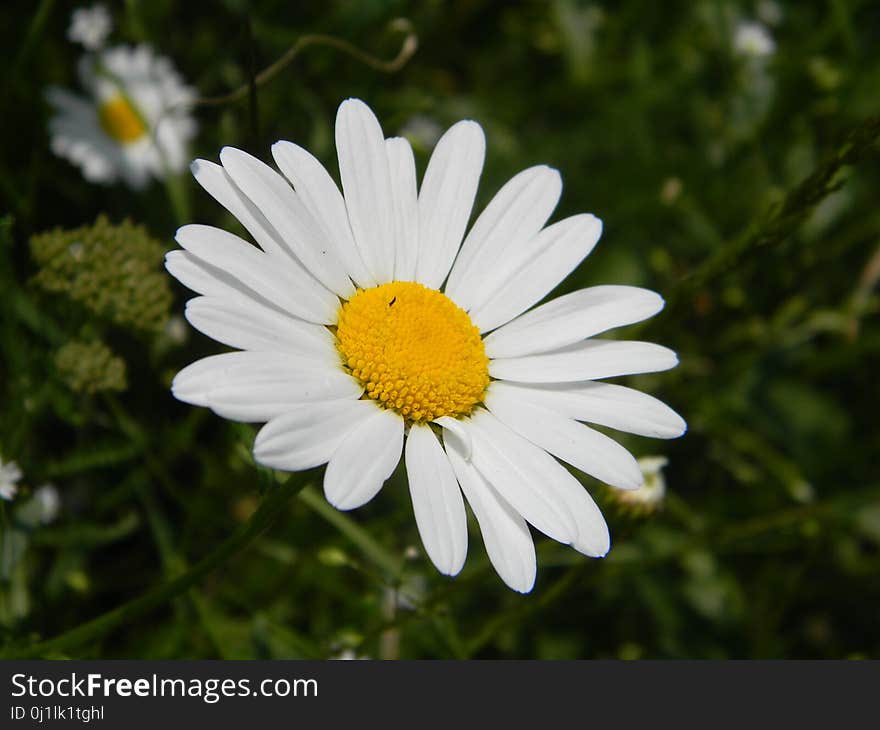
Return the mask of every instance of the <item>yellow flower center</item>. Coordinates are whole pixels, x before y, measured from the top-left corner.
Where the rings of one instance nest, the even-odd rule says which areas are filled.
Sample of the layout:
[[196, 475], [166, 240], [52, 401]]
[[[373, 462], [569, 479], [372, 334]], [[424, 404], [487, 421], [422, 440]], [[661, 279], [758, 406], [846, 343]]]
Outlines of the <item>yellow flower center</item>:
[[101, 104], [98, 110], [99, 123], [103, 130], [111, 137], [119, 142], [124, 144], [136, 141], [146, 134], [146, 127], [142, 119], [129, 101], [121, 95], [117, 94]]
[[466, 313], [442, 293], [413, 282], [393, 282], [369, 289], [359, 291], [340, 308], [336, 335], [338, 349], [347, 368], [365, 387], [366, 395], [388, 408], [395, 410], [410, 421], [425, 422], [444, 416], [467, 416], [481, 400], [489, 383], [488, 362], [480, 334]]

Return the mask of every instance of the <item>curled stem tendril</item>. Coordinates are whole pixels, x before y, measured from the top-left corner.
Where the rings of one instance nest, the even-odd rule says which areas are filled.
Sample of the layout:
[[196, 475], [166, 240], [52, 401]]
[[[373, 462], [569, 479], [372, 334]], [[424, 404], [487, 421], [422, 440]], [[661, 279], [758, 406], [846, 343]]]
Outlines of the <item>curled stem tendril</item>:
[[252, 81], [242, 85], [230, 93], [217, 96], [200, 98], [195, 101], [195, 106], [206, 107], [220, 106], [237, 101], [246, 97], [252, 88], [261, 86], [267, 83], [287, 66], [301, 53], [309, 47], [320, 46], [332, 47], [349, 55], [369, 67], [384, 73], [394, 73], [403, 67], [414, 54], [418, 46], [418, 38], [410, 21], [404, 18], [397, 18], [389, 26], [392, 31], [405, 34], [397, 54], [390, 60], [382, 59], [363, 50], [346, 40], [325, 34], [307, 34], [302, 36], [277, 60], [254, 77]]

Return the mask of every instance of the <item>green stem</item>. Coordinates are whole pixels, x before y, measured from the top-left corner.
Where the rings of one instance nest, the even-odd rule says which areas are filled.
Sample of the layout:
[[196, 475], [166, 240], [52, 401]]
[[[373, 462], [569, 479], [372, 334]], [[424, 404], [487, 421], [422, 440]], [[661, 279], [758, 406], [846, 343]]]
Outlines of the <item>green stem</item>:
[[176, 224], [179, 226], [184, 224], [192, 219], [186, 177], [182, 175], [172, 173], [168, 171], [165, 178], [165, 188], [172, 209]]
[[[169, 580], [177, 577], [190, 568], [186, 559], [175, 549], [170, 526], [153, 493], [150, 484], [138, 486], [137, 490], [148, 516], [148, 520], [160, 557], [165, 578]], [[215, 654], [222, 659], [228, 659], [223, 643], [218, 640], [217, 633], [214, 629], [206, 603], [200, 593], [198, 588], [194, 586], [188, 593], [187, 598], [198, 616], [205, 634]], [[181, 617], [183, 617], [182, 605], [178, 603], [177, 609]]]
[[14, 65], [12, 74], [8, 78], [13, 79], [18, 77], [18, 72], [25, 64], [32, 50], [37, 47], [53, 8], [54, 0], [42, 0], [33, 15]]
[[418, 38], [410, 22], [403, 18], [397, 18], [390, 25], [391, 29], [405, 35], [396, 57], [390, 60], [384, 60], [366, 52], [346, 40], [323, 34], [309, 34], [301, 36], [290, 49], [271, 65], [255, 76], [252, 81], [244, 84], [232, 92], [220, 96], [201, 98], [195, 101], [197, 106], [219, 106], [245, 98], [255, 89], [268, 82], [288, 65], [303, 51], [309, 47], [329, 46], [350, 55], [358, 61], [380, 72], [393, 73], [402, 68], [418, 48]]
[[714, 281], [728, 274], [757, 250], [780, 245], [792, 235], [821, 201], [840, 187], [838, 175], [841, 169], [867, 159], [880, 135], [880, 115], [865, 119], [852, 129], [831, 157], [817, 167], [805, 180], [788, 192], [781, 203], [771, 208], [764, 216], [737, 239], [719, 249], [676, 285], [667, 298], [667, 312], [684, 304], [690, 306], [690, 295]]
[[284, 485], [270, 492], [247, 523], [184, 574], [129, 602], [60, 635], [27, 647], [11, 647], [0, 655], [4, 659], [42, 657], [61, 654], [96, 639], [117, 628], [147, 613], [186, 591], [250, 544], [268, 528], [292, 495], [297, 492], [298, 487]]
[[489, 620], [478, 634], [469, 642], [464, 650], [464, 656], [469, 659], [494, 638], [496, 634], [504, 628], [522, 622], [528, 615], [536, 613], [567, 594], [570, 587], [579, 576], [583, 576], [582, 565], [576, 565], [565, 572], [563, 576], [545, 590], [532, 601], [517, 604], [516, 608], [498, 615]]
[[357, 546], [360, 550], [393, 580], [399, 576], [402, 568], [402, 560], [394, 557], [389, 553], [364, 530], [344, 513], [337, 510], [328, 503], [323, 497], [310, 487], [305, 487], [300, 494], [300, 499], [314, 511], [335, 527]]

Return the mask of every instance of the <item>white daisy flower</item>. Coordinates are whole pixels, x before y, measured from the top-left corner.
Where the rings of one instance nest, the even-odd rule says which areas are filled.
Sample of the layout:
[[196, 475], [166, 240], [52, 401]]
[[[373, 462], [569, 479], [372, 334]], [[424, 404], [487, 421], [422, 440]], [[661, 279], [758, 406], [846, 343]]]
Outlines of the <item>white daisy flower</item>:
[[202, 295], [187, 302], [186, 319], [205, 334], [240, 351], [206, 357], [181, 370], [171, 386], [175, 397], [236, 421], [267, 422], [255, 439], [255, 460], [272, 468], [295, 471], [327, 464], [323, 482], [326, 499], [340, 510], [354, 509], [375, 497], [403, 457], [418, 530], [426, 552], [440, 572], [455, 576], [464, 564], [468, 538], [463, 492], [480, 526], [490, 561], [510, 588], [527, 593], [535, 583], [536, 557], [529, 525], [589, 556], [603, 556], [609, 549], [608, 527], [588, 491], [554, 456], [603, 481], [628, 490], [642, 485], [641, 469], [628, 451], [581, 420], [647, 436], [673, 438], [685, 432], [684, 420], [658, 400], [625, 387], [595, 381], [616, 376], [666, 370], [678, 362], [672, 350], [646, 342], [591, 339], [594, 334], [651, 317], [664, 306], [657, 293], [629, 286], [598, 286], [576, 291], [532, 309], [590, 253], [601, 233], [601, 221], [589, 214], [577, 215], [544, 227], [562, 193], [559, 172], [543, 165], [524, 170], [504, 185], [466, 233], [484, 160], [483, 129], [473, 121], [457, 122], [438, 141], [418, 190], [412, 147], [402, 138], [385, 139], [375, 115], [362, 101], [349, 99], [340, 106], [335, 126], [343, 194], [318, 160], [293, 142], [277, 141], [271, 152], [282, 174], [243, 151], [227, 147], [220, 152], [221, 165], [198, 159], [192, 167], [196, 180], [244, 225], [260, 248], [228, 232], [204, 225], [183, 226], [175, 238], [185, 250], [169, 252], [165, 267], [186, 286]]
[[740, 21], [737, 26], [734, 33], [733, 46], [736, 52], [748, 58], [759, 59], [769, 57], [775, 52], [776, 44], [769, 30], [761, 23], [754, 21]]
[[18, 491], [17, 484], [23, 475], [18, 465], [13, 461], [4, 462], [0, 457], [0, 496], [3, 500], [10, 501], [14, 499]]
[[88, 8], [79, 8], [71, 13], [71, 20], [67, 35], [68, 39], [72, 42], [80, 44], [88, 50], [94, 51], [102, 47], [112, 28], [112, 21], [109, 13], [104, 5], [96, 4]]
[[54, 86], [47, 89], [47, 99], [56, 112], [49, 125], [52, 151], [80, 167], [85, 178], [92, 182], [108, 184], [121, 179], [134, 189], [142, 189], [151, 178], [161, 178], [183, 170], [188, 160], [187, 145], [196, 132], [196, 124], [191, 114], [191, 105], [195, 98], [195, 91], [185, 84], [168, 59], [155, 54], [148, 45], [134, 47], [119, 46], [82, 59], [79, 68], [81, 82], [88, 93], [86, 98]]

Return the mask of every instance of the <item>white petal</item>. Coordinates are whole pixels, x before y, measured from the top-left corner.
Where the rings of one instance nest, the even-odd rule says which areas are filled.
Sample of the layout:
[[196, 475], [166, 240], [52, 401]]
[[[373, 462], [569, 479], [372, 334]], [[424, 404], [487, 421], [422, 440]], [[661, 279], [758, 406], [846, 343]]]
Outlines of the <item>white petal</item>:
[[398, 281], [414, 281], [419, 248], [419, 221], [415, 163], [412, 148], [406, 139], [398, 137], [386, 139], [386, 150], [388, 158], [393, 199], [394, 221], [399, 228], [395, 238], [398, 247], [396, 252], [394, 278]]
[[480, 307], [513, 272], [508, 252], [522, 247], [540, 231], [553, 211], [561, 194], [562, 184], [558, 171], [543, 165], [527, 169], [516, 175], [501, 188], [478, 218], [463, 244], [450, 276], [445, 293], [466, 310]]
[[378, 284], [393, 280], [396, 245], [391, 182], [384, 137], [378, 121], [370, 108], [360, 100], [348, 99], [339, 106], [336, 119], [336, 142], [340, 173], [350, 225], [361, 256], [367, 268]]
[[623, 447], [607, 436], [564, 415], [517, 397], [516, 391], [490, 386], [485, 396], [486, 407], [506, 425], [534, 444], [599, 480], [622, 489], [635, 489], [643, 484], [642, 473], [634, 457]]
[[172, 381], [172, 393], [178, 399], [194, 405], [207, 406], [207, 395], [215, 387], [237, 382], [264, 381], [269, 377], [280, 380], [290, 373], [285, 355], [278, 353], [246, 352], [235, 352], [209, 356], [196, 361], [180, 370]]
[[467, 520], [461, 492], [453, 470], [443, 449], [429, 426], [413, 424], [406, 441], [405, 460], [410, 492], [416, 521], [424, 548], [437, 569], [445, 575], [456, 575], [463, 567], [467, 551]]
[[260, 463], [271, 468], [296, 471], [312, 468], [328, 462], [350, 431], [376, 411], [375, 405], [367, 400], [343, 399], [312, 403], [297, 407], [271, 420], [259, 431], [254, 444], [254, 457]]
[[191, 404], [209, 407], [217, 414], [230, 419], [248, 422], [268, 421], [299, 404], [316, 401], [359, 397], [364, 389], [338, 366], [323, 360], [285, 353], [271, 353], [244, 351], [210, 356], [199, 360], [186, 367], [177, 374], [172, 383], [172, 393], [178, 399]]
[[663, 308], [663, 298], [651, 290], [628, 286], [596, 286], [561, 296], [526, 313], [491, 333], [484, 340], [487, 356], [491, 358], [514, 357], [557, 349], [574, 343], [613, 328], [638, 322], [651, 317]]
[[185, 315], [192, 326], [213, 339], [232, 347], [249, 350], [303, 352], [331, 357], [335, 349], [334, 337], [326, 327], [309, 323], [247, 299], [202, 296], [187, 301]]
[[[222, 296], [239, 297], [258, 296], [255, 292], [242, 285], [224, 272], [206, 264], [196, 257], [184, 251], [178, 250], [172, 250], [165, 255], [165, 269], [184, 286], [193, 291], [198, 293]], [[266, 301], [268, 306], [277, 306]], [[224, 282], [228, 279], [229, 283]]]
[[589, 214], [582, 214], [565, 219], [545, 228], [532, 241], [517, 252], [516, 260], [509, 263], [511, 273], [486, 302], [470, 310], [471, 318], [483, 333], [491, 330], [509, 321], [542, 299], [572, 271], [591, 251], [601, 236], [602, 225], [600, 220]]
[[[198, 183], [225, 208], [236, 217], [264, 251], [290, 259], [287, 248], [276, 231], [260, 211], [236, 186], [222, 166], [206, 160], [198, 159], [191, 164], [191, 170]], [[295, 260], [294, 265], [302, 267], [299, 262]]]
[[330, 324], [336, 321], [339, 305], [338, 299], [317, 282], [301, 275], [303, 271], [294, 266], [278, 265], [278, 260], [261, 251], [229, 232], [208, 226], [192, 224], [177, 229], [176, 241], [198, 260], [184, 263], [180, 257], [166, 256], [166, 268], [186, 285], [203, 294], [221, 296], [227, 295], [246, 296], [257, 301], [266, 301], [298, 317], [320, 324]]
[[431, 156], [423, 179], [418, 198], [419, 218], [419, 252], [417, 268], [417, 280], [428, 287], [439, 289], [448, 274], [460, 246], [472, 209], [485, 157], [485, 136], [479, 124], [468, 119], [454, 124], [439, 140]]
[[209, 393], [207, 406], [216, 414], [227, 419], [248, 423], [266, 422], [303, 403], [348, 398], [357, 399], [364, 391], [354, 379], [338, 373], [322, 376], [312, 372], [307, 372], [292, 380], [277, 382], [237, 384], [216, 388]]
[[324, 492], [329, 503], [341, 510], [349, 510], [360, 506], [371, 500], [394, 471], [400, 459], [403, 443], [403, 420], [396, 412], [374, 406], [375, 412], [362, 421], [349, 432], [333, 455], [326, 470], [324, 480]]
[[[579, 552], [596, 557], [604, 555], [610, 547], [608, 528], [600, 511], [591, 497], [576, 478], [544, 450], [513, 431], [487, 411], [478, 411], [470, 423], [477, 425], [480, 436], [488, 436], [497, 460], [485, 460], [486, 444], [478, 441], [475, 434], [473, 464], [506, 501], [534, 526], [560, 542], [569, 543]], [[525, 511], [522, 507], [531, 507], [536, 495], [558, 515], [563, 516], [568, 538], [561, 540], [553, 534], [548, 533], [533, 519], [534, 513]], [[497, 454], [507, 461], [508, 469], [498, 467]]]
[[681, 436], [688, 429], [684, 419], [668, 406], [656, 398], [636, 390], [615, 384], [595, 382], [540, 384], [527, 384], [502, 381], [494, 381], [491, 388], [495, 391], [509, 391], [513, 396], [558, 412], [568, 417], [648, 437], [669, 439]]
[[561, 382], [591, 380], [626, 375], [664, 371], [676, 366], [679, 360], [673, 351], [657, 344], [645, 342], [592, 339], [542, 354], [490, 360], [489, 374], [494, 378], [524, 382]]
[[443, 416], [433, 420], [433, 422], [454, 433], [458, 440], [461, 446], [461, 452], [466, 461], [470, 461], [472, 453], [472, 442], [470, 433], [459, 420], [449, 416]]
[[[540, 450], [499, 422], [487, 411], [481, 409], [476, 411], [470, 421], [465, 423], [467, 429], [472, 433], [473, 451], [471, 462], [488, 482], [494, 486], [502, 497], [530, 523], [553, 539], [566, 544], [570, 543], [577, 537], [577, 527], [572, 514], [555, 496], [549, 487], [547, 474], [542, 473], [541, 466], [546, 466], [546, 459], [530, 460]], [[544, 451], [543, 456], [552, 460]]]
[[325, 233], [312, 217], [299, 198], [283, 177], [269, 166], [245, 152], [231, 147], [224, 147], [220, 154], [221, 162], [235, 184], [265, 216], [293, 255], [314, 277], [332, 291], [345, 298], [353, 294], [354, 288]]
[[534, 545], [530, 531], [525, 521], [497, 492], [480, 474], [463, 451], [458, 434], [447, 430], [444, 434], [444, 446], [450, 462], [463, 492], [478, 522], [489, 559], [502, 580], [512, 589], [522, 593], [531, 591], [535, 583], [537, 565]]
[[246, 285], [230, 273], [210, 264], [186, 251], [174, 250], [166, 253], [165, 264], [166, 270], [186, 287], [198, 293], [232, 302], [251, 302], [280, 313], [291, 314], [287, 309]]
[[351, 232], [344, 200], [336, 184], [321, 162], [303, 148], [289, 141], [278, 141], [272, 147], [272, 153], [278, 167], [293, 185], [303, 204], [324, 231], [328, 240], [334, 245], [336, 253], [350, 277], [362, 288], [373, 287], [378, 283], [366, 267]]
[[[90, 118], [95, 116], [95, 108], [91, 100], [87, 100], [60, 87], [50, 86], [45, 90], [45, 97], [49, 104], [55, 107], [58, 112], [73, 116], [74, 114], [80, 118]], [[60, 118], [66, 118], [57, 116], [52, 119], [53, 123]]]

